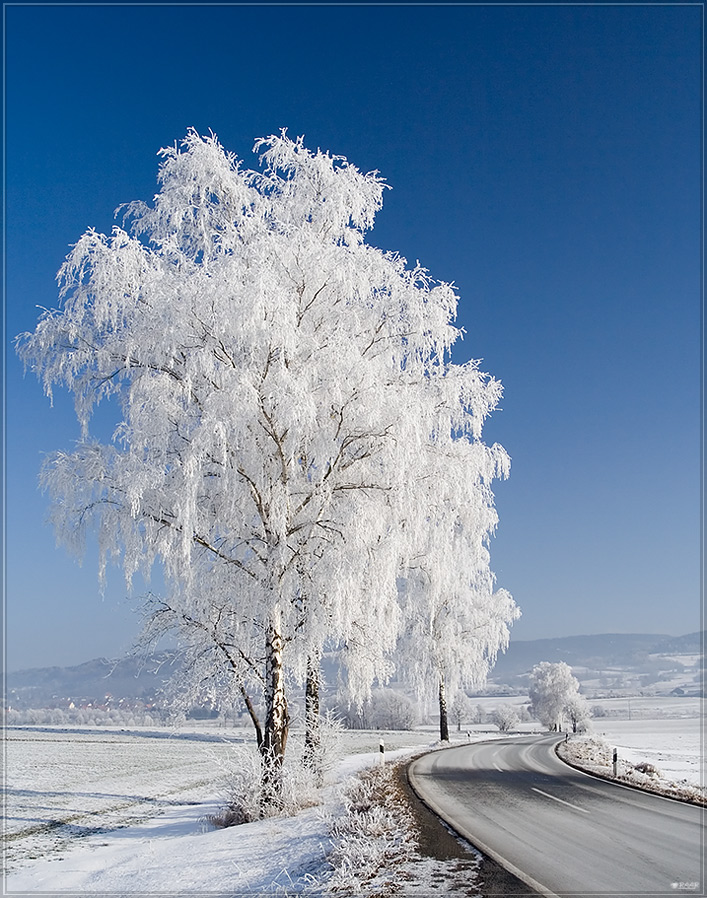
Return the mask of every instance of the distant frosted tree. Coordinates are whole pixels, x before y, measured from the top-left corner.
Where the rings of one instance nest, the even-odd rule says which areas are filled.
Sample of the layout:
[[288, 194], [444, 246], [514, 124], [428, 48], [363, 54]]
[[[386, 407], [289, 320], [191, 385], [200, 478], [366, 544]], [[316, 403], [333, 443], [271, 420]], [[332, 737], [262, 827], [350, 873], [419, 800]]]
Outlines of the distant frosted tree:
[[565, 713], [574, 733], [580, 733], [584, 732], [590, 728], [590, 724], [591, 712], [587, 704], [585, 698], [578, 693], [568, 698], [565, 708]]
[[531, 670], [529, 692], [531, 713], [547, 728], [554, 731], [562, 730], [568, 718], [572, 723], [575, 733], [580, 725], [586, 725], [589, 715], [584, 699], [579, 693], [579, 682], [572, 674], [571, 667], [564, 662], [553, 663], [549, 662], [541, 662]]
[[368, 723], [373, 728], [387, 730], [411, 730], [416, 724], [418, 717], [417, 710], [413, 701], [406, 695], [388, 688], [374, 690], [371, 697], [370, 708]]
[[491, 720], [498, 728], [500, 732], [507, 732], [517, 728], [520, 718], [516, 708], [507, 704], [503, 704], [496, 707], [491, 713]]
[[[453, 450], [466, 459], [465, 476], [485, 491], [487, 469], [504, 454], [480, 443], [480, 421], [497, 404], [501, 387], [474, 363], [451, 364], [450, 349], [461, 333], [453, 324], [457, 298], [450, 285], [432, 282], [425, 270], [365, 244], [364, 236], [381, 204], [384, 185], [376, 173], [363, 174], [343, 158], [309, 150], [283, 133], [257, 142], [262, 170], [248, 171], [210, 136], [190, 132], [181, 144], [162, 151], [159, 191], [151, 206], [135, 202], [123, 208], [130, 229], [115, 228], [109, 237], [90, 230], [80, 238], [60, 271], [61, 308], [44, 313], [35, 331], [19, 338], [19, 352], [50, 393], [56, 384], [72, 391], [83, 437], [74, 450], [49, 457], [41, 480], [52, 496], [52, 520], [61, 541], [81, 553], [87, 531], [97, 532], [102, 574], [109, 559], [121, 560], [127, 579], [162, 564], [168, 594], [147, 601], [147, 638], [172, 631], [186, 648], [193, 677], [244, 698], [256, 729], [271, 799], [276, 801], [289, 728], [286, 679], [289, 674], [316, 687], [319, 658], [327, 641], [338, 644], [347, 667], [350, 694], [362, 701], [376, 676], [385, 678], [402, 624], [398, 580], [412, 565], [411, 553], [426, 552], [425, 569], [433, 574], [451, 561], [439, 542], [421, 549], [411, 531], [424, 520], [425, 478], [458, 476], [460, 468], [429, 460]], [[104, 400], [116, 411], [113, 440], [103, 444], [90, 436], [91, 413]], [[465, 509], [451, 505], [445, 513], [464, 518]], [[265, 719], [260, 719], [254, 692], [262, 697]]]
[[461, 731], [462, 723], [467, 719], [471, 720], [473, 716], [473, 710], [468, 695], [464, 692], [459, 690], [450, 705], [450, 714], [458, 732]]

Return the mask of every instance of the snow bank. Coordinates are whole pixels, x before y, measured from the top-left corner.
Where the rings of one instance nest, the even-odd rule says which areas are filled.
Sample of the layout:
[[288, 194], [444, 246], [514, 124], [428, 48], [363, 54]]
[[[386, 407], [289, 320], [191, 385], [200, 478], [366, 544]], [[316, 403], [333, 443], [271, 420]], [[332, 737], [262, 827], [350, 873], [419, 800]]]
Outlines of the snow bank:
[[605, 739], [596, 735], [571, 736], [568, 741], [559, 743], [557, 751], [561, 758], [576, 767], [612, 780], [634, 786], [662, 795], [701, 804], [707, 804], [707, 793], [704, 788], [684, 778], [678, 780], [672, 779], [650, 761], [645, 759], [651, 754], [644, 750], [631, 752], [632, 759], [627, 758], [625, 753], [616, 748], [617, 755], [616, 774], [614, 774], [614, 754], [615, 746], [610, 745]]

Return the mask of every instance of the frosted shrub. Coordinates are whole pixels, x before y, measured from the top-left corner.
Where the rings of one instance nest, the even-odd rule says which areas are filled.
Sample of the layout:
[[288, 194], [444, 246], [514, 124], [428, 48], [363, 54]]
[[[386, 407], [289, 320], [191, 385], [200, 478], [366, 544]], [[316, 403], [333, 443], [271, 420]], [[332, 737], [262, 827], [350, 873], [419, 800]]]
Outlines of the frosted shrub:
[[289, 760], [282, 768], [279, 802], [272, 802], [267, 791], [267, 777], [263, 773], [263, 767], [267, 762], [255, 747], [237, 746], [233, 751], [227, 770], [226, 803], [223, 812], [207, 818], [208, 822], [217, 827], [227, 827], [255, 821], [267, 816], [292, 815], [302, 808], [314, 803], [317, 790], [314, 772], [295, 759]]
[[226, 763], [214, 755], [212, 760], [223, 769], [226, 780], [226, 803], [222, 812], [206, 819], [213, 825], [219, 827], [232, 826], [254, 821], [267, 816], [289, 816], [318, 802], [325, 775], [335, 764], [339, 756], [342, 725], [333, 714], [328, 713], [321, 719], [319, 728], [320, 740], [315, 765], [307, 766], [302, 759], [302, 751], [291, 751], [282, 767], [281, 790], [278, 802], [269, 801], [266, 789], [267, 777], [263, 775], [264, 758], [255, 746], [234, 746]]
[[634, 770], [640, 773], [645, 774], [649, 776], [660, 776], [660, 771], [652, 764], [648, 762], [640, 762], [634, 766]]
[[332, 710], [328, 710], [319, 718], [319, 743], [315, 759], [314, 768], [321, 783], [325, 777], [342, 758], [342, 738], [345, 727], [344, 723], [338, 714]]
[[390, 689], [379, 689], [374, 692], [372, 697], [370, 719], [372, 728], [391, 730], [411, 730], [417, 722], [418, 716], [415, 704], [408, 696]]

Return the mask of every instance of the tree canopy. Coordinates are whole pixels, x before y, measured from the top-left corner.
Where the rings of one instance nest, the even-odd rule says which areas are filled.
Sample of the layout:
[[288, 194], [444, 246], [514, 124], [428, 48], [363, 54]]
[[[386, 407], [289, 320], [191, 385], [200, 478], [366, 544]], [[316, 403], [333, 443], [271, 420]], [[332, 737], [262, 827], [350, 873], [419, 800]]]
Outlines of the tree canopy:
[[[309, 150], [284, 132], [256, 142], [261, 169], [248, 170], [215, 139], [190, 131], [181, 143], [162, 151], [158, 192], [151, 205], [136, 201], [120, 208], [124, 219], [108, 236], [89, 230], [79, 239], [59, 272], [61, 306], [43, 314], [34, 332], [18, 337], [19, 352], [50, 392], [58, 384], [72, 391], [82, 435], [74, 450], [50, 455], [40, 476], [52, 499], [52, 519], [60, 540], [81, 553], [88, 532], [98, 533], [102, 573], [110, 560], [121, 561], [127, 580], [161, 563], [168, 594], [148, 600], [148, 632], [176, 631], [191, 652], [194, 670], [247, 697], [252, 689], [262, 690], [267, 714], [261, 733], [263, 749], [282, 760], [287, 737], [286, 673], [302, 678], [328, 642], [339, 646], [346, 661], [351, 696], [365, 698], [375, 677], [385, 678], [408, 609], [399, 592], [400, 576], [424, 568], [438, 596], [454, 588], [466, 604], [469, 620], [494, 618], [487, 540], [496, 523], [490, 481], [509, 469], [503, 448], [481, 441], [482, 421], [497, 406], [502, 387], [473, 361], [454, 365], [449, 352], [462, 333], [454, 324], [457, 297], [451, 285], [433, 281], [424, 268], [364, 243], [387, 186], [376, 172], [364, 174], [341, 157]], [[99, 442], [89, 432], [93, 410], [102, 402], [114, 403], [116, 422], [112, 440]], [[516, 608], [505, 592], [495, 614], [496, 651]]]

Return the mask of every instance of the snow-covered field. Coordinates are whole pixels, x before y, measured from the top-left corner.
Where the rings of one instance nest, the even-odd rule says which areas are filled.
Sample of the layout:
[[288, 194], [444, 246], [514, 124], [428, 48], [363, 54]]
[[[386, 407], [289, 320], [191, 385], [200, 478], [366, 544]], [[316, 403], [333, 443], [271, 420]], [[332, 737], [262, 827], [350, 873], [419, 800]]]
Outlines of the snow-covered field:
[[[273, 894], [295, 893], [312, 888], [326, 866], [331, 814], [342, 813], [341, 801], [333, 785], [346, 779], [362, 767], [380, 762], [379, 740], [384, 739], [386, 760], [411, 754], [431, 745], [430, 732], [344, 732], [339, 750], [341, 758], [329, 775], [330, 788], [324, 790], [322, 806], [304, 809], [294, 818], [275, 818], [228, 829], [215, 829], [205, 820], [224, 806], [230, 767], [235, 761], [234, 748], [250, 740], [239, 731], [223, 731], [206, 724], [177, 730], [135, 730], [10, 727], [5, 734], [6, 771], [5, 884], [7, 892], [83, 893], [100, 892], [189, 895], [199, 892]], [[290, 750], [298, 751], [296, 733]]]
[[701, 754], [701, 744], [703, 719], [696, 717], [682, 719], [636, 720], [594, 720], [593, 731], [616, 749], [619, 757], [634, 765], [644, 762], [652, 764], [665, 778], [678, 781], [685, 780], [694, 785], [705, 785], [704, 759]]
[[[409, 756], [435, 743], [434, 729], [392, 733], [345, 732], [339, 750], [341, 760], [331, 770], [318, 807], [308, 807], [292, 818], [273, 818], [226, 829], [215, 829], [204, 820], [223, 806], [229, 763], [233, 763], [234, 745], [249, 737], [240, 731], [217, 729], [207, 724], [174, 730], [129, 731], [97, 729], [10, 728], [6, 733], [6, 807], [7, 869], [4, 893], [84, 894], [88, 893], [196, 895], [200, 892], [218, 894], [320, 894], [331, 847], [331, 821], [344, 814], [344, 803], [336, 786], [363, 767], [379, 763], [379, 739], [385, 739], [386, 759]], [[701, 717], [693, 716], [594, 720], [594, 730], [631, 762], [649, 761], [671, 778], [700, 783], [702, 776], [700, 744]], [[466, 733], [454, 733], [452, 741], [466, 741]], [[494, 736], [478, 731], [471, 736], [475, 740]]]
[[16, 868], [20, 862], [54, 854], [86, 836], [151, 817], [176, 806], [183, 808], [202, 799], [205, 790], [217, 791], [224, 778], [222, 770], [234, 743], [245, 737], [234, 736], [225, 742], [223, 735], [194, 731], [125, 731], [110, 729], [28, 728], [9, 728], [5, 735], [6, 795], [5, 815], [6, 864], [9, 869]]

